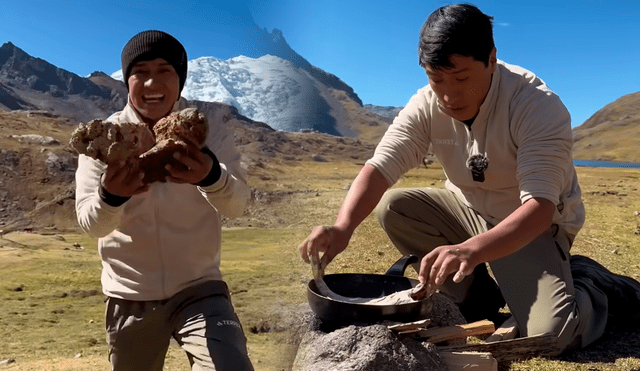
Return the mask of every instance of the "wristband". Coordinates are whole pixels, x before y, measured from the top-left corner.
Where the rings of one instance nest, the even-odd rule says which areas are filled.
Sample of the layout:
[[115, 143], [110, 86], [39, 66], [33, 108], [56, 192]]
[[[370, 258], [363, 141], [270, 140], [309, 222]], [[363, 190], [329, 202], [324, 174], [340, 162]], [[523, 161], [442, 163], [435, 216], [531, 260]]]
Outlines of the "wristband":
[[100, 199], [108, 205], [114, 207], [118, 207], [120, 206], [130, 199], [130, 197], [122, 196], [115, 195], [107, 191], [104, 187], [102, 183], [102, 178], [104, 175], [103, 173], [101, 176], [99, 188], [99, 192], [98, 192]]
[[211, 185], [217, 182], [221, 175], [221, 170], [219, 162], [217, 158], [213, 152], [209, 148], [205, 146], [200, 150], [205, 154], [212, 158], [213, 162], [212, 168], [205, 178], [199, 182], [194, 184], [201, 187], [206, 187]]

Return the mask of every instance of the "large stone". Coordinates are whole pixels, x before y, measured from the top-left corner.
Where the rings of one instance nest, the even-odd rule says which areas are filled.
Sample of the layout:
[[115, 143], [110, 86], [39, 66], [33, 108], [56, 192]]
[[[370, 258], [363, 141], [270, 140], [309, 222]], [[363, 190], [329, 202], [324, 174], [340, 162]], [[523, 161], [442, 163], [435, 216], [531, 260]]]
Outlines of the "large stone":
[[447, 370], [446, 365], [432, 343], [424, 346], [412, 339], [408, 338], [401, 340], [390, 330], [385, 325], [358, 326], [354, 325], [325, 334], [318, 331], [310, 331], [301, 344], [293, 369], [297, 371], [336, 371], [340, 370], [361, 371], [389, 371], [404, 370], [409, 371], [440, 370]]
[[[307, 328], [301, 339], [292, 369], [296, 371], [354, 371], [437, 370], [447, 370], [447, 366], [438, 353], [435, 345], [427, 342], [419, 342], [411, 338], [400, 338], [384, 324], [377, 324], [366, 326], [350, 326], [336, 329], [330, 324], [324, 323], [315, 315], [302, 317], [307, 321], [301, 325]], [[433, 297], [434, 303], [429, 316], [432, 326], [442, 327], [466, 323], [457, 306], [443, 295], [436, 293]]]

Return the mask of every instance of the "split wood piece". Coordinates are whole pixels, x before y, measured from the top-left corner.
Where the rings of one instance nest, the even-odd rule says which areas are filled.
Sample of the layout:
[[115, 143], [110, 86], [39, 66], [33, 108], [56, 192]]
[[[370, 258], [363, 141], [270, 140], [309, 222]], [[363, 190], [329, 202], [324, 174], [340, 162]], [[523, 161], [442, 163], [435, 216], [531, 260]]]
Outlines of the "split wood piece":
[[560, 353], [560, 349], [557, 344], [557, 337], [549, 334], [527, 337], [481, 344], [471, 344], [452, 346], [438, 347], [438, 351], [467, 351], [490, 352], [498, 362], [512, 361], [526, 359], [536, 357], [546, 357], [556, 355]]
[[486, 339], [485, 338], [485, 343], [489, 343], [497, 341], [508, 340], [516, 338], [519, 332], [515, 318], [511, 315], [497, 330]]
[[387, 326], [390, 330], [398, 332], [399, 334], [403, 334], [404, 332], [409, 331], [421, 329], [426, 329], [431, 322], [431, 319], [424, 319], [418, 321], [393, 325]]
[[419, 339], [424, 339], [434, 344], [446, 341], [458, 339], [463, 339], [469, 336], [490, 334], [495, 331], [495, 325], [490, 320], [483, 320], [472, 323], [452, 326], [428, 328], [429, 329], [414, 331], [405, 335]]
[[449, 371], [463, 371], [471, 369], [475, 371], [498, 371], [498, 361], [493, 357], [491, 353], [485, 352], [439, 352], [446, 364]]

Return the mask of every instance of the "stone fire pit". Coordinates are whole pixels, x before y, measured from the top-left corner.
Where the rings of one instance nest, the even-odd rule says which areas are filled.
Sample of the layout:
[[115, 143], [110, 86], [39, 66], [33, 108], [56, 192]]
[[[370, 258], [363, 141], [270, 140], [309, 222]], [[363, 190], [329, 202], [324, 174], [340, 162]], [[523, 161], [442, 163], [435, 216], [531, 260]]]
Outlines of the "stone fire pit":
[[[384, 323], [369, 325], [353, 325], [341, 328], [334, 328], [331, 324], [323, 323], [314, 315], [304, 317], [307, 331], [303, 334], [293, 366], [293, 371], [338, 371], [342, 370], [357, 371], [391, 371], [404, 370], [408, 371], [441, 370], [447, 370], [447, 365], [439, 354], [434, 344], [427, 342], [421, 342], [410, 337], [399, 337], [387, 327], [393, 323]], [[466, 323], [457, 306], [441, 294], [437, 293], [433, 295], [434, 303], [430, 318], [432, 326], [442, 327], [462, 324]]]

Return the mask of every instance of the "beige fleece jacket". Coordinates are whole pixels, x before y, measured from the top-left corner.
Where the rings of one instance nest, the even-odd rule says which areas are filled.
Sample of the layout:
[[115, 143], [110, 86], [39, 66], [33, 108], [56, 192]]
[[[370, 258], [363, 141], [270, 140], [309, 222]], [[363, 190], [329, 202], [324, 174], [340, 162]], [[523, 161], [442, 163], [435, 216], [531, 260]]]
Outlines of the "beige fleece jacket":
[[[113, 207], [103, 202], [98, 194], [100, 178], [106, 168], [105, 164], [84, 155], [80, 155], [76, 177], [76, 210], [79, 224], [86, 233], [99, 238], [98, 247], [102, 262], [102, 284], [104, 293], [111, 297], [140, 301], [167, 299], [187, 287], [206, 281], [223, 279], [220, 270], [221, 248], [221, 213], [231, 217], [240, 216], [250, 195], [245, 173], [240, 163], [240, 157], [234, 145], [233, 133], [214, 115], [208, 115], [209, 132], [206, 144], [217, 157], [221, 165], [221, 176], [217, 182], [207, 187], [198, 187], [194, 185], [169, 183], [154, 183], [146, 193], [135, 195], [119, 207]], [[132, 106], [127, 105], [124, 110], [111, 116], [109, 120], [115, 122], [143, 122]], [[173, 111], [187, 107], [187, 102], [181, 98], [174, 106]]]
[[[558, 96], [530, 71], [499, 61], [487, 96], [471, 128], [443, 113], [438, 107], [436, 95], [428, 85], [417, 92], [395, 119], [377, 147], [373, 157], [367, 162], [381, 172], [389, 184], [393, 185], [407, 171], [420, 165], [430, 146], [442, 165], [447, 178], [446, 186], [492, 225], [498, 224], [528, 199], [538, 197], [550, 200], [558, 207], [553, 221], [572, 235], [577, 234], [584, 222], [585, 212], [572, 157], [572, 136], [570, 115]], [[471, 172], [466, 165], [467, 159], [474, 154], [484, 154], [489, 162], [484, 182], [473, 181]]]

